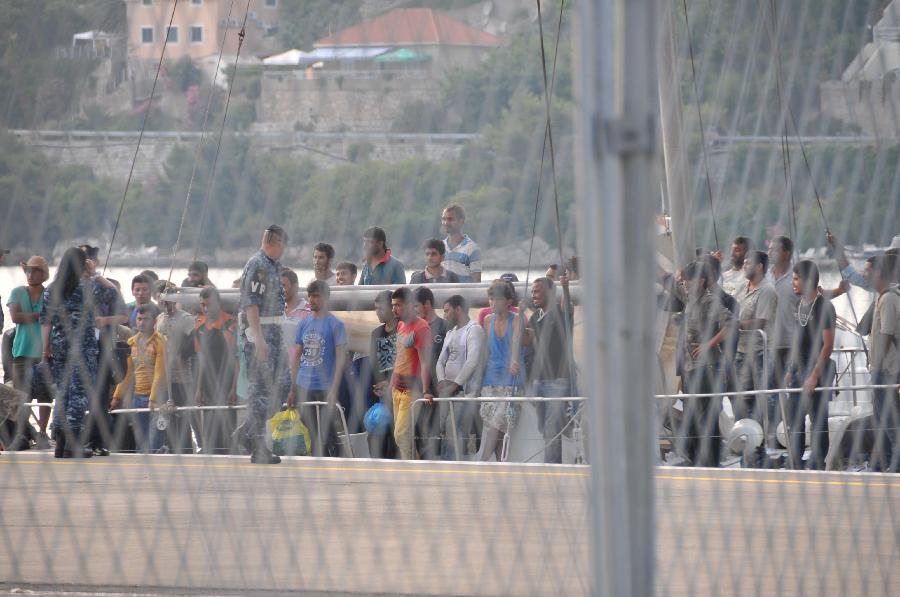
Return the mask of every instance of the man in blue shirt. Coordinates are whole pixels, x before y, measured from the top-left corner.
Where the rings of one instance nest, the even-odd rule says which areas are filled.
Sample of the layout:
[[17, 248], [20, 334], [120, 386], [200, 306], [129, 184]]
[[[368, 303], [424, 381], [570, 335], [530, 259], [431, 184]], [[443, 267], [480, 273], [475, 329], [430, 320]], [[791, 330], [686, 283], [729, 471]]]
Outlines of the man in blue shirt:
[[379, 285], [402, 284], [406, 283], [405, 269], [403, 263], [392, 256], [387, 244], [385, 231], [381, 228], [376, 226], [365, 230], [363, 237], [365, 261], [360, 274], [359, 285]]
[[288, 407], [293, 408], [297, 403], [326, 402], [326, 407], [307, 407], [301, 411], [301, 418], [312, 433], [314, 456], [339, 456], [336, 428], [340, 420], [336, 407], [341, 380], [341, 373], [346, 369], [347, 351], [347, 339], [344, 324], [328, 311], [330, 291], [328, 284], [322, 280], [315, 280], [307, 286], [307, 301], [313, 316], [303, 319], [298, 326], [295, 341], [299, 349], [296, 353], [291, 368], [296, 389], [292, 389], [288, 397]]

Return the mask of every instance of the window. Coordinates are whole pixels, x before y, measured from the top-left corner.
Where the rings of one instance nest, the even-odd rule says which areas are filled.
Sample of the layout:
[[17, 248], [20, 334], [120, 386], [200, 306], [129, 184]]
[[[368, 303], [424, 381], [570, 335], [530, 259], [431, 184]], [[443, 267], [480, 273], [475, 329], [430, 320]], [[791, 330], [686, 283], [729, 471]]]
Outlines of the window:
[[189, 27], [189, 39], [190, 43], [203, 43], [203, 27], [200, 25], [194, 25]]
[[154, 43], [154, 28], [150, 26], [141, 27], [141, 42], [144, 44], [150, 44]]
[[177, 44], [179, 40], [178, 30], [178, 26], [173, 26], [168, 28], [167, 43], [172, 44]]
[[152, 6], [152, 0], [142, 0], [142, 4], [145, 6]]
[[265, 0], [265, 6], [269, 8], [272, 8], [277, 6], [277, 0]]

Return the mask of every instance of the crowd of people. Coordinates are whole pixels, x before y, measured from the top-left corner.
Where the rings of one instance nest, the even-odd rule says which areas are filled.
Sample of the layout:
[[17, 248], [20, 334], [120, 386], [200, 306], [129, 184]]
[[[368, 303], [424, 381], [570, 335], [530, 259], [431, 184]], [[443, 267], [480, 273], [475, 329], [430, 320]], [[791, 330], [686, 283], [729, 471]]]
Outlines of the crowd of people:
[[[117, 282], [98, 275], [98, 248], [87, 245], [67, 249], [49, 286], [49, 265], [38, 255], [22, 263], [26, 284], [14, 289], [7, 302], [16, 328], [11, 332], [12, 386], [40, 404], [37, 430], [24, 407], [10, 423], [8, 450], [55, 447], [56, 457], [107, 455], [113, 449], [161, 453], [249, 453], [253, 463], [279, 463], [266, 440], [268, 421], [283, 408], [296, 408], [311, 437], [310, 454], [341, 456], [341, 433], [367, 433], [369, 453], [376, 458], [506, 459], [506, 439], [518, 421], [522, 404], [507, 397], [569, 397], [577, 394], [573, 341], [574, 309], [568, 283], [578, 275], [576, 259], [531, 281], [527, 298], [517, 296], [515, 273], [503, 274], [486, 288], [489, 306], [474, 315], [466, 297], [456, 292], [437, 305], [432, 285], [482, 281], [481, 249], [464, 231], [465, 213], [459, 205], [448, 205], [441, 215], [444, 238], [430, 238], [423, 245], [423, 269], [407, 277], [406, 268], [390, 251], [385, 230], [374, 226], [363, 231], [364, 263], [336, 262], [334, 247], [317, 243], [312, 254], [313, 279], [301, 282], [296, 272], [280, 264], [289, 236], [276, 224], [263, 230], [261, 245], [232, 285], [241, 292], [237, 308], [226, 307], [203, 262], [193, 262], [180, 286], [200, 288], [197, 308], [178, 304], [178, 295], [165, 292], [172, 285], [148, 269], [130, 280], [134, 302], [126, 306]], [[792, 240], [783, 236], [772, 239], [763, 253], [744, 237], [734, 238], [728, 263], [720, 252], [697, 251], [696, 259], [674, 274], [660, 273], [663, 307], [682, 314], [676, 364], [685, 396], [683, 410], [671, 426], [676, 451], [692, 466], [720, 466], [719, 398], [691, 396], [787, 387], [803, 389], [789, 395], [785, 409], [791, 468], [824, 468], [828, 444], [828, 390], [836, 375], [832, 359], [837, 316], [830, 300], [855, 284], [877, 294], [859, 329], [869, 336], [869, 357], [874, 383], [900, 383], [900, 299], [896, 250], [868, 259], [862, 274], [853, 269], [837, 239], [830, 235], [845, 280], [837, 288], [823, 289], [815, 262], [795, 259]], [[329, 310], [333, 286], [395, 285], [377, 294], [372, 307], [380, 323], [370, 334], [368, 351], [351, 350], [349, 329]], [[872, 470], [897, 470], [900, 453], [896, 448], [900, 403], [896, 390], [875, 390], [876, 444], [871, 456]], [[543, 401], [535, 404], [545, 463], [562, 463], [562, 437], [575, 414], [567, 401]], [[774, 447], [779, 408], [771, 395], [731, 397], [735, 418], [768, 422], [767, 444]], [[806, 416], [810, 416], [810, 458], [804, 462]], [[50, 404], [54, 402], [52, 436], [48, 435]], [[411, 408], [421, 401], [413, 429]], [[452, 407], [435, 397], [458, 399]], [[176, 407], [218, 407], [182, 410]]]
[[[118, 283], [98, 274], [99, 248], [84, 245], [67, 249], [50, 284], [48, 262], [37, 255], [22, 264], [27, 283], [13, 291], [8, 300], [15, 328], [6, 334], [12, 358], [13, 387], [41, 404], [38, 430], [31, 426], [29, 405], [8, 422], [4, 442], [9, 450], [54, 447], [57, 458], [108, 455], [111, 449], [159, 453], [249, 453], [254, 463], [278, 463], [266, 441], [266, 422], [282, 408], [297, 408], [312, 437], [312, 454], [334, 456], [342, 454], [340, 432], [367, 432], [372, 456], [405, 458], [501, 458], [502, 437], [515, 425], [519, 405], [511, 402], [459, 403], [451, 410], [446, 402], [434, 402], [433, 397], [522, 396], [528, 387], [544, 396], [574, 395], [572, 340], [573, 307], [567, 289], [574, 261], [560, 277], [554, 268], [531, 283], [531, 301], [518, 301], [514, 274], [505, 274], [486, 290], [490, 305], [473, 321], [467, 299], [456, 293], [439, 305], [427, 284], [481, 282], [481, 249], [463, 230], [466, 212], [452, 204], [442, 212], [443, 239], [430, 238], [423, 244], [424, 268], [407, 278], [405, 265], [391, 254], [384, 229], [372, 226], [363, 232], [364, 263], [335, 262], [335, 249], [325, 242], [315, 245], [312, 257], [313, 279], [302, 283], [296, 272], [279, 263], [289, 238], [277, 224], [264, 230], [260, 250], [249, 259], [234, 287], [240, 289], [240, 304], [229, 313], [203, 262], [193, 262], [180, 286], [200, 288], [198, 308], [183, 306], [166, 289], [176, 286], [147, 269], [131, 280], [132, 303], [125, 305]], [[369, 351], [350, 351], [346, 326], [328, 310], [332, 285], [407, 285], [379, 293], [372, 306], [381, 324], [371, 332]], [[565, 403], [553, 403], [538, 414], [547, 443], [546, 462], [561, 462]], [[421, 397], [428, 401], [417, 414], [416, 430], [410, 430], [411, 404]], [[176, 410], [184, 406], [223, 407], [246, 403], [244, 414], [228, 408]], [[54, 403], [52, 437], [48, 434], [50, 403]], [[479, 451], [483, 428], [486, 446]], [[312, 401], [319, 409], [303, 408]]]
[[[739, 236], [732, 241], [730, 259], [723, 271], [723, 254], [698, 250], [694, 261], [672, 275], [660, 272], [659, 280], [665, 289], [665, 307], [682, 314], [676, 366], [685, 396], [681, 414], [668, 413], [677, 453], [690, 465], [718, 467], [721, 459], [720, 413], [723, 399], [709, 396], [733, 391], [750, 393], [730, 398], [735, 421], [749, 418], [766, 425], [766, 436], [757, 451], [757, 464], [766, 466], [766, 446], [777, 449], [776, 428], [783, 412], [786, 420], [789, 468], [825, 470], [829, 446], [828, 407], [832, 392], [820, 389], [832, 386], [837, 377], [833, 356], [837, 319], [831, 300], [855, 285], [875, 293], [871, 306], [859, 322], [858, 333], [868, 336], [868, 357], [873, 384], [900, 384], [900, 292], [896, 289], [900, 273], [896, 248], [867, 259], [862, 273], [855, 271], [839, 241], [829, 232], [826, 239], [834, 248], [843, 281], [835, 288], [822, 288], [818, 265], [809, 259], [793, 262], [794, 246], [791, 239], [780, 235], [769, 242], [767, 252], [754, 249], [749, 239]], [[900, 454], [896, 448], [900, 423], [900, 399], [897, 388], [873, 390], [874, 445], [869, 456], [870, 471], [900, 471]], [[752, 393], [776, 388], [798, 388], [802, 391], [787, 394], [783, 411], [775, 395]], [[807, 416], [809, 420], [809, 458], [805, 460]]]

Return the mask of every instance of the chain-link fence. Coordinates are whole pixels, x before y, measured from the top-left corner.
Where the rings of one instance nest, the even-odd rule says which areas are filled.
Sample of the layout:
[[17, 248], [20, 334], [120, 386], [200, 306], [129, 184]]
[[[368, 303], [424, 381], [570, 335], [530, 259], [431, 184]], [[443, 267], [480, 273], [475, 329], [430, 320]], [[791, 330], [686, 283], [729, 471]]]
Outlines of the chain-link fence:
[[[70, 51], [54, 51], [55, 77], [33, 64], [35, 79], [48, 78], [33, 111], [11, 94], [0, 140], [0, 186], [8, 190], [0, 234], [5, 325], [0, 418], [0, 591], [35, 593], [493, 595], [900, 595], [900, 446], [900, 324], [896, 86], [900, 2], [887, 0], [747, 0], [408, 2], [128, 1], [97, 21], [98, 0], [63, 6], [42, 0], [8, 15], [34, 17], [22, 39], [40, 37], [64, 20], [100, 30], [121, 19], [119, 34], [77, 33]], [[92, 76], [114, 73], [89, 94], [57, 73], [75, 55], [120, 56], [128, 64], [97, 64]], [[32, 45], [6, 40], [10, 65]], [[79, 97], [54, 109], [53, 90], [66, 88]], [[125, 113], [105, 114], [121, 103], [127, 78], [134, 80]], [[10, 71], [18, 94], [34, 89], [27, 76]]]

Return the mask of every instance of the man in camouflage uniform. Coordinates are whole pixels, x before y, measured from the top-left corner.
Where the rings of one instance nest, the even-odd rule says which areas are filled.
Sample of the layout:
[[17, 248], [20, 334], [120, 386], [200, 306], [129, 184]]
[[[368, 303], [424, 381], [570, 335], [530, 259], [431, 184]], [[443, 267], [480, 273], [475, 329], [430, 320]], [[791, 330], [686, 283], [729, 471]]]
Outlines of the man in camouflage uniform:
[[284, 318], [285, 296], [280, 277], [282, 267], [278, 260], [282, 256], [287, 240], [286, 232], [278, 225], [271, 225], [264, 231], [261, 248], [245, 265], [241, 279], [241, 293], [240, 308], [243, 315], [241, 327], [245, 357], [249, 364], [248, 413], [245, 435], [252, 448], [251, 463], [276, 464], [280, 462], [280, 458], [269, 451], [265, 443], [265, 423], [270, 414], [270, 404], [273, 409], [278, 409], [290, 390], [290, 375], [286, 353], [282, 341], [282, 322]]

